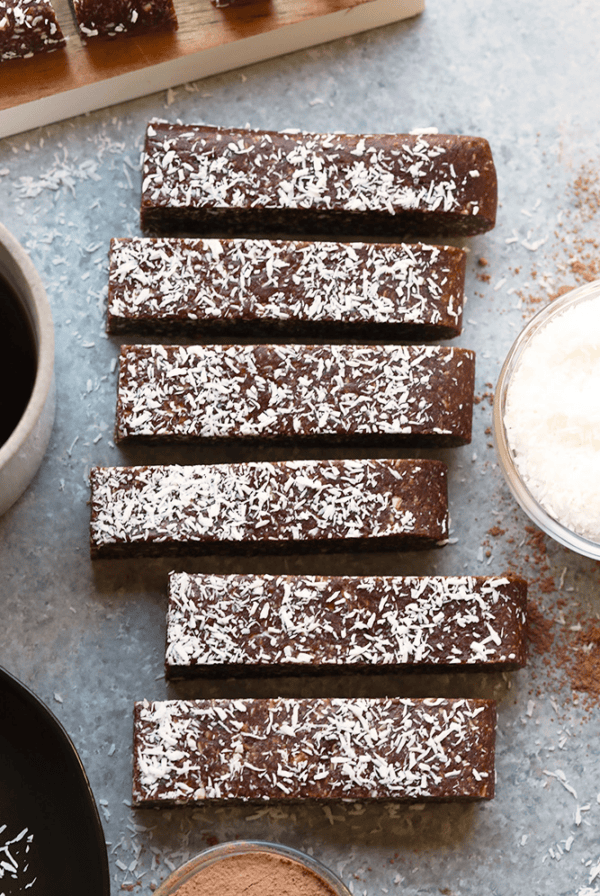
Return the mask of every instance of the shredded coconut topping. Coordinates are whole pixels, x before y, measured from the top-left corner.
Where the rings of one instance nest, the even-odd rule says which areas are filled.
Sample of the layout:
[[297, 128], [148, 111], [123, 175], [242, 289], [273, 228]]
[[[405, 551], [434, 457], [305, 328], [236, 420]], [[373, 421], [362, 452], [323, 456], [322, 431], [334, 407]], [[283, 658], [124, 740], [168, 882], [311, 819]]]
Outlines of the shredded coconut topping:
[[195, 326], [199, 323], [236, 322], [310, 322], [399, 324], [416, 327], [434, 327], [440, 335], [457, 335], [462, 327], [464, 251], [455, 248], [405, 244], [385, 245], [377, 244], [238, 239], [216, 240], [125, 238], [111, 241], [109, 279], [108, 324], [110, 332], [121, 332], [143, 324], [157, 332], [168, 325]]
[[[373, 135], [317, 134], [226, 129], [152, 121], [147, 130], [142, 189], [142, 226], [151, 222], [151, 209], [217, 210], [312, 210], [320, 212], [381, 213], [391, 217], [406, 212], [451, 215], [456, 229], [470, 233], [490, 229], [495, 215], [495, 173], [488, 144], [480, 139], [426, 135]], [[486, 191], [490, 193], [493, 215], [485, 222], [477, 220]], [[484, 178], [474, 178], [468, 173], [481, 165], [494, 185], [490, 192]]]
[[141, 345], [123, 347], [121, 352], [116, 431], [117, 439], [140, 438], [192, 439], [276, 437], [294, 438], [324, 436], [393, 436], [450, 444], [467, 443], [471, 436], [474, 378], [474, 353], [466, 349], [435, 346], [370, 346], [340, 345], [302, 346], [286, 345], [177, 346]]
[[213, 800], [329, 799], [383, 799], [418, 800], [446, 798], [491, 798], [494, 787], [495, 708], [492, 701], [461, 699], [276, 699], [252, 699], [143, 702], [135, 706], [134, 765], [134, 804], [190, 804]]
[[526, 586], [523, 581], [502, 577], [339, 577], [223, 575], [172, 573], [169, 582], [166, 664], [171, 674], [188, 673], [199, 666], [242, 665], [246, 671], [254, 665], [361, 664], [523, 665], [525, 657]]
[[395, 546], [431, 546], [443, 542], [447, 535], [446, 467], [442, 462], [427, 460], [327, 460], [176, 466], [96, 468], [91, 471], [92, 504], [91, 535], [92, 554], [108, 556], [131, 552], [133, 546], [146, 553], [169, 553], [227, 545], [293, 544], [302, 541], [309, 546], [327, 542], [334, 546], [349, 539], [392, 539]]

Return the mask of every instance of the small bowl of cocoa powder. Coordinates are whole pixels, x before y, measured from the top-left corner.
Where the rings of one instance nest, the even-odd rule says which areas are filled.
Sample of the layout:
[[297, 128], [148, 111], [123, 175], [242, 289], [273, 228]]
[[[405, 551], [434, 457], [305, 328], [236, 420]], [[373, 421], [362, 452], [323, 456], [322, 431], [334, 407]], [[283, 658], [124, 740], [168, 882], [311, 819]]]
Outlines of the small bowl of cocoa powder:
[[250, 892], [262, 896], [279, 896], [283, 893], [293, 896], [351, 896], [350, 892], [340, 879], [317, 860], [290, 847], [261, 841], [239, 841], [224, 843], [207, 849], [175, 871], [155, 892], [155, 896], [247, 896]]

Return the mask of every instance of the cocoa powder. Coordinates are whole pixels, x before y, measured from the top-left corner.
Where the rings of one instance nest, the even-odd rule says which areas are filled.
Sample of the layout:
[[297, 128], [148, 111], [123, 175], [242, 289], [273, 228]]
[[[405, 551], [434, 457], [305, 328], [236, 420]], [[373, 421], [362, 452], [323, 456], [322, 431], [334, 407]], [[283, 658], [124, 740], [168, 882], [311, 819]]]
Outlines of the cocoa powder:
[[275, 854], [260, 851], [249, 854], [227, 856], [217, 860], [198, 871], [196, 875], [177, 890], [175, 896], [336, 896], [334, 890], [321, 878], [294, 860]]
[[[517, 290], [523, 306], [523, 317], [527, 319], [547, 303], [584, 284], [600, 278], [600, 179], [598, 175], [598, 160], [591, 160], [582, 164], [570, 184], [560, 204], [561, 209], [560, 222], [553, 234], [553, 242], [549, 244], [544, 263], [554, 261], [555, 269], [552, 276], [556, 286], [549, 293], [541, 290], [531, 291], [530, 285], [524, 290]], [[533, 269], [529, 271], [529, 277], [535, 282], [538, 271]], [[518, 267], [513, 273], [521, 272]]]

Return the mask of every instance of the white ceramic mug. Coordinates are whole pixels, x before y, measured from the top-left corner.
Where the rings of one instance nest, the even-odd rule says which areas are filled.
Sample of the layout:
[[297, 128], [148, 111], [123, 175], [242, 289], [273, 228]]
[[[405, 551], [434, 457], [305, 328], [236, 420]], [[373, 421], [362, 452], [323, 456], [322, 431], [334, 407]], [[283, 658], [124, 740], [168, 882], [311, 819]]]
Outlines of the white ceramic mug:
[[54, 420], [55, 406], [54, 361], [54, 330], [50, 306], [42, 281], [26, 251], [4, 226], [0, 223], [0, 275], [12, 289], [29, 315], [34, 334], [37, 364], [37, 370], [32, 392], [23, 414], [12, 433], [0, 448], [0, 514], [4, 513], [23, 493], [37, 472], [48, 445]]

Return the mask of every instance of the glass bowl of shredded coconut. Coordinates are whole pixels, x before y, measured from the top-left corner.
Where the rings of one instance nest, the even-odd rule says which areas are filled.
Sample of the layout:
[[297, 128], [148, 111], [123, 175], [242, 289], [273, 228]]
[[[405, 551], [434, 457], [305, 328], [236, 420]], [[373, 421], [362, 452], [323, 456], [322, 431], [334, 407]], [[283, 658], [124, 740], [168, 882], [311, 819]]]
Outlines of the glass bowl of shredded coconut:
[[585, 556], [600, 560], [600, 279], [564, 294], [537, 313], [519, 335], [508, 354], [500, 374], [495, 394], [493, 418], [494, 439], [500, 466], [510, 489], [519, 504], [536, 525], [561, 544]]

